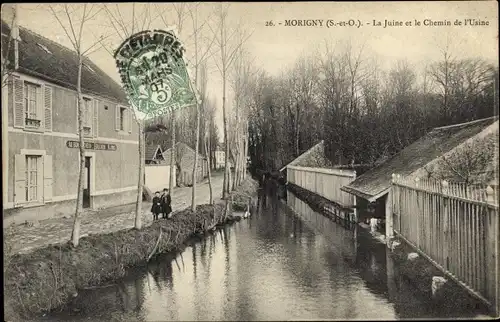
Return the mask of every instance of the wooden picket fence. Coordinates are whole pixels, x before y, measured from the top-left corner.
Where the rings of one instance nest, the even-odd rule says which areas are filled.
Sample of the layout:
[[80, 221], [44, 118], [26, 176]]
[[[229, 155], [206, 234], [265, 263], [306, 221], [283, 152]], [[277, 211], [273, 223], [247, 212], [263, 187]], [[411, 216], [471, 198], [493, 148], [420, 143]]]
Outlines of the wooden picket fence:
[[341, 191], [340, 188], [352, 182], [356, 177], [356, 172], [352, 170], [338, 169], [315, 168], [311, 167], [287, 166], [287, 181], [319, 195], [344, 207], [351, 207], [355, 206], [356, 202], [355, 196], [346, 192]]
[[494, 308], [498, 315], [499, 309], [499, 274], [500, 264], [498, 252], [499, 248], [499, 220], [498, 187], [459, 184], [429, 180], [415, 180], [393, 175], [391, 193], [394, 228], [395, 233], [407, 241], [432, 262], [448, 276], [466, 288], [472, 293]]

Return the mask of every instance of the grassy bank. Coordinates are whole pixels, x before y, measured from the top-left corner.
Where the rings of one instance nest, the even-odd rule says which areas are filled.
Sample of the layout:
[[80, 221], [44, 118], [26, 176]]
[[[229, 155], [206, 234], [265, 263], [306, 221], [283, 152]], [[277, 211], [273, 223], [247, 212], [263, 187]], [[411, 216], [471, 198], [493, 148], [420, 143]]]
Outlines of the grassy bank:
[[232, 209], [235, 211], [245, 211], [250, 202], [250, 207], [252, 207], [251, 198], [256, 196], [258, 184], [256, 180], [249, 178], [242, 182], [238, 189], [231, 193], [232, 201]]
[[[50, 245], [27, 254], [17, 254], [9, 258], [9, 264], [4, 270], [4, 296], [5, 317], [9, 320], [15, 320], [59, 307], [78, 294], [78, 290], [112, 282], [122, 277], [127, 267], [146, 265], [148, 260], [157, 254], [178, 251], [192, 235], [203, 233], [217, 224], [221, 225], [232, 221], [231, 206], [227, 214], [225, 201], [219, 199], [215, 205], [199, 205], [195, 213], [188, 209], [174, 213], [172, 219], [158, 221], [140, 230], [129, 229], [106, 234], [89, 235], [80, 239], [80, 245], [74, 249], [70, 243]], [[249, 177], [233, 194], [253, 195], [256, 190], [256, 183]]]

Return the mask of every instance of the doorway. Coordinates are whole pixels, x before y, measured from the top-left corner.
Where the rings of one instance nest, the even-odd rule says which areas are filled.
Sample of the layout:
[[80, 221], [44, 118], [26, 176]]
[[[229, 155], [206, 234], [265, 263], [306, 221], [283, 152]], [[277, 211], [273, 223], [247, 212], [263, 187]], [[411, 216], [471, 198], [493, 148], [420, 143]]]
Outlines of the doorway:
[[90, 171], [91, 167], [90, 165], [91, 163], [91, 157], [85, 157], [84, 181], [83, 200], [83, 208], [90, 208], [90, 191], [91, 179], [90, 181], [91, 175]]

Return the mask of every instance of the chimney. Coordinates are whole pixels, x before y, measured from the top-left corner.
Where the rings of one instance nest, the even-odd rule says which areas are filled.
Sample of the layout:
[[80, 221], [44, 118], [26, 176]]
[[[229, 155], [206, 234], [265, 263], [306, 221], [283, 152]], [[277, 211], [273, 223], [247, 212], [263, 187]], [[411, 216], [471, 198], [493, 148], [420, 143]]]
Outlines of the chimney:
[[15, 70], [17, 70], [19, 66], [19, 47], [18, 45], [20, 40], [18, 23], [18, 19], [17, 4], [10, 3], [12, 4], [2, 4], [2, 20], [8, 25], [11, 30], [11, 36], [13, 41], [14, 49], [14, 56]]
[[19, 32], [18, 21], [17, 4], [12, 4], [13, 11], [12, 28], [11, 34], [14, 41], [14, 53], [15, 65], [14, 69], [18, 71], [19, 65], [19, 43], [20, 39]]

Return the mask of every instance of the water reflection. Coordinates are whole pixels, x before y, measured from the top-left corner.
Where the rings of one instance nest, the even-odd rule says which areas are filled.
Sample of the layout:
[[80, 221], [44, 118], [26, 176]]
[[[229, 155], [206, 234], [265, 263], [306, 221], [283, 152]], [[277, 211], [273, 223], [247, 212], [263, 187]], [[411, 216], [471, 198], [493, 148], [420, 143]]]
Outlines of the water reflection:
[[[53, 320], [61, 319], [65, 321], [82, 319], [101, 320], [151, 321], [180, 320], [266, 320], [301, 319], [374, 319], [425, 318], [436, 316], [449, 316], [449, 312], [441, 313], [429, 303], [416, 297], [411, 286], [398, 276], [397, 269], [387, 255], [384, 246], [376, 243], [362, 231], [346, 229], [310, 209], [307, 205], [290, 194], [286, 201], [295, 211], [273, 198], [264, 196], [259, 197], [254, 214], [231, 227], [226, 227], [189, 246], [183, 253], [176, 256], [163, 256], [148, 265], [147, 269], [133, 272], [117, 286], [82, 293], [67, 311], [49, 316]], [[456, 312], [454, 316], [467, 316]]]

